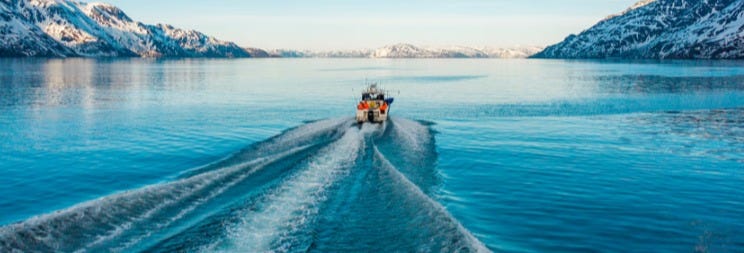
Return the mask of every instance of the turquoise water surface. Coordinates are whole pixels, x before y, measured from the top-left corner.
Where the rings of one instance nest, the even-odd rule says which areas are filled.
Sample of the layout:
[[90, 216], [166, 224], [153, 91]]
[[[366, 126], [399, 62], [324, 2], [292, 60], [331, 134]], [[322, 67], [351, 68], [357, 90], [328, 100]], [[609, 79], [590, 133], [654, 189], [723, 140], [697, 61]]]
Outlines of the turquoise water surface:
[[[443, 252], [463, 251], [532, 252], [744, 252], [744, 63], [691, 61], [649, 62], [465, 59], [380, 60], [376, 59], [237, 59], [233, 60], [69, 59], [0, 59], [0, 251], [230, 252], [302, 251]], [[387, 124], [357, 126], [353, 121], [358, 95], [366, 79], [379, 81], [396, 96]]]

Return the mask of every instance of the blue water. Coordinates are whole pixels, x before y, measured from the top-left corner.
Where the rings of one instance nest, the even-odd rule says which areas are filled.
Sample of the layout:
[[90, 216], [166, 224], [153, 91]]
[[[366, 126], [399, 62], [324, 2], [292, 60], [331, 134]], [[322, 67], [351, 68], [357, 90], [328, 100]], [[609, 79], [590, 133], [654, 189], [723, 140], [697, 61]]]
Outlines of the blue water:
[[[493, 251], [502, 252], [744, 252], [744, 69], [739, 61], [607, 62], [603, 61], [431, 59], [411, 60], [337, 59], [154, 60], [146, 59], [2, 59], [0, 67], [0, 250], [41, 251], [201, 252], [336, 251], [411, 252]], [[384, 86], [396, 91], [390, 121], [383, 125], [357, 126], [352, 122], [358, 93], [365, 79], [382, 81]]]

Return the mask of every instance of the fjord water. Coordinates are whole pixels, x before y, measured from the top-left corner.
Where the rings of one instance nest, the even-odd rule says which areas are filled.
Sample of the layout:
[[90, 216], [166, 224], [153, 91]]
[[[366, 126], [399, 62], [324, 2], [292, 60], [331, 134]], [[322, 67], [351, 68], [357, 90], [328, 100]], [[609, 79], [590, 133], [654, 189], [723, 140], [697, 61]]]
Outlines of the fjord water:
[[[0, 236], [0, 251], [176, 251], [361, 251], [636, 252], [744, 252], [744, 72], [743, 63], [690, 61], [644, 62], [536, 60], [497, 60], [255, 59], [227, 60], [77, 59], [0, 59]], [[357, 127], [351, 122], [364, 78], [381, 81], [395, 96], [390, 123]]]

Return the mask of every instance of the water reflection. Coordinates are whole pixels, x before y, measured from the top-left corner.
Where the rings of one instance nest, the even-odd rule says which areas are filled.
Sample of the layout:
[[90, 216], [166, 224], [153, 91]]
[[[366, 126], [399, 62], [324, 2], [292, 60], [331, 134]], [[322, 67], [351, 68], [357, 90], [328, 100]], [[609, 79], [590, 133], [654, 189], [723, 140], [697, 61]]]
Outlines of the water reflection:
[[592, 76], [591, 80], [596, 83], [598, 87], [602, 92], [627, 94], [632, 93], [675, 93], [702, 92], [720, 90], [744, 90], [744, 75], [724, 76], [686, 77], [681, 77], [653, 75], [601, 75], [599, 76]]
[[170, 95], [162, 92], [168, 90], [197, 91], [206, 89], [207, 84], [206, 80], [220, 74], [212, 70], [210, 62], [201, 60], [110, 59], [90, 59], [73, 58], [69, 59], [1, 59], [0, 64], [7, 67], [0, 74], [0, 106], [28, 106], [32, 108], [68, 106], [72, 105], [90, 109], [102, 105], [114, 103], [122, 103], [135, 106], [144, 102], [161, 102]]
[[744, 162], [744, 122], [744, 108], [705, 110], [693, 111], [670, 111], [658, 113], [642, 114], [628, 118], [630, 124], [636, 129], [643, 132], [643, 136], [650, 136], [659, 139], [660, 147], [674, 152], [682, 152], [689, 155], [703, 155], [725, 160]]

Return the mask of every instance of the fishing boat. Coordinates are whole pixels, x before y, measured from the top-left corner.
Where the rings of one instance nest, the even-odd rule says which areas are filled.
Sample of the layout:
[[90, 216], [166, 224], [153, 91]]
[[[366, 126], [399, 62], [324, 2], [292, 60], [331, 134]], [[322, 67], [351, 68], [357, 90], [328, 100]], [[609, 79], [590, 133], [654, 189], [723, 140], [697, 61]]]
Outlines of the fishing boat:
[[360, 125], [366, 122], [373, 123], [382, 123], [386, 121], [389, 115], [390, 107], [394, 100], [392, 97], [386, 97], [386, 93], [385, 90], [378, 88], [376, 83], [371, 83], [363, 90], [361, 100], [357, 106], [356, 120]]

